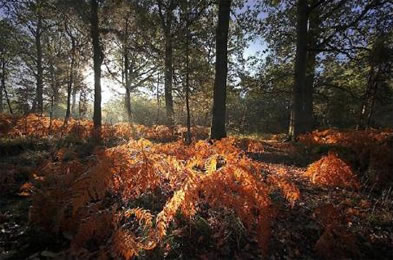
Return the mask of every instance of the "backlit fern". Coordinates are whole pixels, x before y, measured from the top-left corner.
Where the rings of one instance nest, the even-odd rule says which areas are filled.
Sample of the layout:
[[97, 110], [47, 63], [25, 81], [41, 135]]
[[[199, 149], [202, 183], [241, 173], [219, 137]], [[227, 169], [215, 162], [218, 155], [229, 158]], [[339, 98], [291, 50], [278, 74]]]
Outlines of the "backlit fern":
[[311, 164], [308, 168], [305, 174], [309, 178], [312, 183], [321, 185], [337, 187], [344, 187], [356, 189], [360, 189], [360, 184], [356, 176], [353, 172], [350, 166], [342, 160], [334, 153], [330, 152], [328, 155], [323, 157], [319, 160]]
[[[204, 214], [207, 208], [235, 214], [253, 237], [257, 240], [261, 250], [267, 252], [271, 221], [274, 217], [275, 210], [269, 197], [270, 185], [285, 189], [283, 179], [267, 183], [259, 176], [264, 165], [248, 158], [245, 153], [248, 149], [243, 150], [237, 139], [229, 138], [214, 142], [198, 141], [186, 147], [181, 141], [155, 144], [145, 139], [133, 140], [132, 136], [140, 137], [145, 136], [153, 140], [168, 139], [175, 134], [175, 130], [162, 127], [148, 128], [136, 125], [119, 124], [114, 126], [104, 126], [102, 133], [104, 139], [114, 135], [131, 140], [124, 144], [111, 148], [96, 148], [84, 162], [77, 160], [77, 151], [67, 148], [62, 148], [53, 154], [52, 159], [39, 168], [34, 174], [33, 203], [30, 214], [30, 221], [50, 232], [71, 234], [71, 250], [73, 257], [118, 257], [130, 259], [144, 251], [152, 250], [157, 247], [165, 247], [164, 241], [172, 232], [171, 227], [179, 213], [191, 220], [198, 214]], [[12, 135], [33, 135], [38, 137], [49, 134], [49, 123], [54, 133], [58, 130], [65, 135], [72, 134], [81, 138], [87, 138], [92, 128], [91, 122], [70, 120], [66, 126], [56, 120], [49, 122], [47, 118], [34, 115], [6, 122], [15, 125], [7, 132]], [[162, 202], [160, 208], [151, 207], [141, 200], [147, 194], [154, 196], [157, 190]], [[264, 150], [259, 142], [257, 146], [250, 142], [254, 150]], [[297, 199], [287, 192], [286, 197], [292, 202]], [[293, 188], [291, 192], [295, 194], [295, 187], [286, 185]]]

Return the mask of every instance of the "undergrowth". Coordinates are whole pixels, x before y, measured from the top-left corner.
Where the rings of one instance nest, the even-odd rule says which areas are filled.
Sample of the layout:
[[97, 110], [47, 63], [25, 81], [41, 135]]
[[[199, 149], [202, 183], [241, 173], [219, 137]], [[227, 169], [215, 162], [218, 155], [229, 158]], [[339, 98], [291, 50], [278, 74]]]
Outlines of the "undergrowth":
[[[270, 224], [275, 214], [275, 210], [269, 198], [269, 187], [259, 178], [260, 164], [247, 158], [242, 150], [236, 147], [234, 139], [227, 139], [211, 144], [201, 141], [187, 147], [178, 142], [171, 145], [165, 144], [155, 144], [143, 139], [112, 148], [97, 150], [87, 163], [80, 163], [77, 159], [66, 161], [48, 162], [34, 174], [34, 183], [33, 204], [30, 214], [31, 222], [51, 232], [72, 234], [71, 248], [74, 256], [85, 257], [86, 251], [103, 256], [113, 254], [128, 259], [144, 251], [148, 251], [158, 247], [167, 254], [172, 250], [170, 244], [163, 242], [173, 235], [167, 230], [176, 221], [176, 216], [180, 213], [190, 221], [195, 221], [195, 217], [211, 209], [221, 212], [230, 211], [236, 215], [251, 235], [255, 230], [255, 240], [263, 252], [267, 252], [270, 229]], [[299, 192], [286, 182], [277, 179], [273, 182], [282, 189], [293, 205]], [[139, 207], [130, 208], [131, 202], [140, 200]], [[160, 197], [161, 202], [153, 206], [156, 196]], [[143, 203], [143, 197], [149, 194], [151, 198]], [[292, 191], [296, 196], [289, 195]], [[162, 198], [166, 198], [165, 204]]]
[[[63, 237], [69, 240], [69, 256], [75, 258], [87, 259], [136, 258], [147, 259], [207, 257], [209, 251], [228, 247], [223, 258], [237, 258], [244, 245], [254, 244], [259, 251], [255, 254], [267, 257], [272, 223], [276, 220], [279, 208], [273, 197], [280, 193], [288, 208], [295, 208], [302, 195], [298, 186], [289, 179], [285, 168], [275, 167], [275, 174], [265, 175], [268, 165], [250, 158], [248, 154], [263, 154], [268, 147], [261, 141], [245, 138], [226, 138], [219, 141], [197, 140], [207, 138], [207, 129], [199, 127], [192, 128], [194, 140], [190, 146], [185, 145], [182, 140], [185, 129], [181, 127], [154, 126], [150, 128], [144, 126], [127, 124], [105, 125], [101, 132], [103, 142], [98, 146], [91, 138], [93, 126], [90, 121], [70, 120], [66, 125], [61, 121], [33, 115], [17, 118], [0, 115], [1, 136], [8, 139], [3, 144], [21, 148], [21, 152], [29, 150], [38, 151], [46, 148], [50, 150], [39, 161], [39, 166], [26, 170], [22, 180], [11, 170], [0, 175], [0, 188], [17, 187], [16, 183], [25, 182], [19, 193], [31, 196], [32, 204], [29, 214], [29, 220], [32, 227], [54, 237]], [[389, 156], [391, 132], [360, 132], [353, 134], [329, 131], [325, 133], [315, 132], [299, 138], [307, 146], [326, 145], [321, 153], [326, 155], [309, 166], [305, 176], [315, 185], [346, 188], [357, 190], [361, 188], [358, 172], [327, 145], [340, 145], [356, 152], [357, 160], [367, 159], [367, 173], [371, 183], [385, 182], [392, 163]], [[343, 255], [357, 257], [353, 237], [340, 221], [330, 216], [341, 216], [335, 207], [321, 207], [314, 212], [315, 219], [324, 230], [314, 248], [320, 256]], [[280, 144], [293, 154], [297, 152], [296, 146], [289, 144]], [[39, 145], [34, 140], [50, 140]], [[372, 170], [381, 167], [382, 171]]]

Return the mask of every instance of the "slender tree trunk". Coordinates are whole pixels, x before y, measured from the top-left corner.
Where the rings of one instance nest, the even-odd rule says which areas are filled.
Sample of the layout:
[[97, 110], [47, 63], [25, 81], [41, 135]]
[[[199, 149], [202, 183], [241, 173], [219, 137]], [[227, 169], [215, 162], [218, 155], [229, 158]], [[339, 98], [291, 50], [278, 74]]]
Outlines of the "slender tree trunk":
[[67, 105], [64, 123], [65, 125], [67, 124], [69, 119], [71, 116], [71, 98], [73, 94], [73, 92], [74, 74], [76, 54], [76, 45], [74, 37], [73, 37], [70, 32], [69, 35], [71, 39], [71, 58], [69, 76], [67, 88]]
[[[50, 85], [52, 92], [50, 107], [50, 114], [51, 118], [53, 116], [55, 111], [57, 111], [57, 107], [59, 99], [59, 90], [57, 76], [55, 69], [54, 59], [50, 59], [49, 62], [49, 69], [50, 81]], [[51, 48], [49, 44], [48, 45], [48, 49], [50, 49]]]
[[166, 110], [167, 124], [171, 126], [174, 124], [174, 115], [173, 98], [172, 94], [173, 74], [173, 45], [171, 32], [170, 25], [166, 25], [170, 27], [168, 28], [167, 29], [165, 35], [165, 90], [165, 102]]
[[125, 104], [127, 112], [127, 118], [129, 123], [133, 122], [132, 121], [132, 115], [131, 102], [131, 98], [130, 89], [128, 88], [126, 88], [125, 100]]
[[94, 127], [98, 131], [101, 127], [102, 122], [101, 103], [101, 67], [103, 59], [103, 54], [100, 39], [99, 25], [98, 10], [98, 0], [91, 0], [91, 33], [93, 49], [94, 74], [94, 113], [93, 117]]
[[75, 43], [73, 38], [72, 40], [72, 50], [70, 68], [69, 79], [67, 89], [67, 105], [65, 117], [64, 124], [68, 124], [67, 123], [71, 115], [71, 98], [73, 85], [74, 77], [74, 73], [75, 55]]
[[83, 93], [82, 95], [83, 91], [80, 91], [79, 95], [78, 110], [79, 119], [81, 119], [83, 115], [83, 106], [82, 102], [84, 101], [82, 101]]
[[157, 105], [157, 110], [156, 119], [156, 123], [157, 125], [159, 121], [160, 111], [160, 94], [159, 90], [160, 80], [160, 75], [158, 72], [157, 79], [156, 95]]
[[132, 113], [131, 102], [131, 98], [130, 87], [129, 86], [127, 87], [126, 85], [125, 103], [127, 114], [128, 122], [131, 123], [132, 121]]
[[303, 131], [308, 132], [312, 130], [314, 124], [313, 119], [313, 101], [314, 85], [315, 71], [316, 61], [316, 57], [317, 53], [315, 52], [309, 52], [307, 56], [306, 75], [306, 80], [304, 92], [304, 104], [303, 108], [304, 112], [304, 127]]
[[50, 111], [49, 115], [50, 119], [50, 123], [48, 129], [48, 134], [52, 134], [51, 133], [53, 118], [54, 102], [54, 95], [51, 96]]
[[186, 123], [187, 127], [187, 131], [185, 139], [185, 143], [188, 145], [191, 144], [192, 140], [190, 114], [189, 95], [190, 90], [189, 81], [190, 68], [189, 63], [189, 54], [190, 34], [188, 25], [188, 21], [187, 20], [187, 24], [186, 47], [186, 80], [185, 84], [186, 104], [186, 108], [187, 118]]
[[42, 46], [41, 42], [42, 30], [42, 18], [40, 14], [38, 16], [36, 33], [35, 38], [35, 42], [37, 54], [37, 65], [36, 86], [36, 106], [33, 106], [33, 112], [37, 112], [41, 114], [43, 114], [43, 79], [42, 52]]
[[6, 63], [4, 60], [2, 63], [2, 71], [1, 75], [2, 75], [1, 79], [0, 94], [0, 112], [3, 112], [3, 92], [5, 97], [9, 110], [10, 114], [13, 114], [13, 112], [7, 90], [6, 85], [7, 72], [6, 71]]
[[11, 104], [8, 94], [7, 89], [5, 84], [3, 87], [4, 90], [5, 96], [8, 106], [10, 114], [13, 114], [13, 110]]
[[356, 127], [357, 130], [362, 129], [366, 129], [370, 127], [371, 119], [373, 111], [375, 101], [378, 87], [378, 80], [380, 69], [379, 67], [375, 69], [375, 66], [372, 66], [370, 72], [369, 71], [369, 76], [367, 84], [366, 93], [364, 94], [363, 101], [361, 107], [360, 114], [357, 126]]
[[293, 92], [293, 99], [290, 123], [289, 130], [289, 136], [290, 140], [295, 141], [298, 135], [305, 131], [304, 124], [305, 126], [304, 105], [304, 96], [306, 81], [306, 70], [307, 48], [307, 29], [308, 13], [307, 0], [297, 0], [297, 19], [296, 32], [297, 36], [296, 43], [295, 75], [295, 82]]
[[128, 122], [131, 123], [132, 121], [131, 101], [130, 76], [130, 66], [128, 52], [128, 43], [127, 39], [128, 35], [128, 18], [126, 18], [125, 21], [125, 32], [123, 42], [123, 55], [124, 65], [122, 75], [122, 82], [124, 85], [126, 91], [125, 96], [125, 105], [127, 116]]
[[5, 75], [6, 77], [5, 73], [6, 73], [5, 67], [5, 63], [6, 62], [2, 61], [2, 70], [1, 77], [0, 94], [0, 113], [4, 112], [3, 111], [3, 92], [5, 88]]
[[72, 97], [71, 112], [72, 117], [74, 117], [76, 114], [76, 103], [77, 89], [75, 85], [74, 86], [72, 89]]
[[214, 84], [213, 107], [213, 113], [211, 131], [211, 139], [220, 139], [226, 136], [225, 122], [226, 118], [226, 90], [227, 70], [228, 72], [227, 63], [227, 49], [228, 35], [230, 16], [231, 0], [219, 0], [219, 6], [218, 23], [216, 31], [216, 49], [215, 80]]
[[373, 88], [373, 92], [370, 98], [369, 108], [368, 112], [366, 116], [366, 129], [369, 129], [371, 126], [372, 120], [372, 116], [374, 112], [374, 108], [377, 94], [378, 88], [378, 84], [377, 81], [374, 85], [376, 86]]

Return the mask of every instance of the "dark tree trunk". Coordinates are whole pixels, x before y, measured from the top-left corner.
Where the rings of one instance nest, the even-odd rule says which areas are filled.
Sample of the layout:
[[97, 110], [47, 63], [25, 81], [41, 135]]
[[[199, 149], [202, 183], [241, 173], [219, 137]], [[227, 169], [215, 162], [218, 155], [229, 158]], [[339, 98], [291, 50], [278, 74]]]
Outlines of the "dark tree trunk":
[[192, 141], [191, 126], [190, 109], [189, 100], [189, 94], [190, 90], [189, 77], [190, 72], [189, 63], [189, 50], [190, 38], [190, 34], [188, 25], [188, 21], [187, 20], [187, 24], [186, 46], [186, 83], [185, 81], [186, 107], [187, 121], [186, 123], [187, 127], [187, 131], [185, 139], [185, 143], [189, 145]]
[[166, 1], [166, 3], [161, 0], [157, 0], [157, 3], [163, 31], [164, 31], [165, 43], [165, 57], [164, 63], [165, 67], [164, 84], [164, 90], [166, 113], [166, 121], [169, 126], [174, 126], [174, 112], [172, 91], [173, 79], [173, 37], [172, 33], [173, 11], [177, 4], [175, 0]]
[[304, 127], [304, 131], [308, 132], [312, 130], [314, 125], [313, 118], [313, 100], [314, 86], [316, 63], [316, 59], [318, 52], [314, 50], [316, 47], [318, 40], [319, 29], [320, 23], [320, 13], [319, 8], [314, 8], [312, 12], [309, 17], [309, 29], [307, 34], [308, 40], [308, 48], [306, 64], [306, 80], [304, 92]]
[[[129, 80], [127, 79], [128, 75], [127, 68], [125, 73], [126, 77], [126, 83], [125, 88], [126, 92], [125, 97], [125, 105], [127, 114], [128, 122], [131, 123], [132, 121], [132, 116], [131, 99], [131, 93]], [[125, 59], [128, 60], [128, 58]]]
[[5, 63], [6, 62], [2, 61], [2, 70], [1, 77], [0, 94], [0, 113], [4, 112], [3, 111], [3, 94], [5, 86], [5, 75], [6, 77], [5, 72], [6, 74], [5, 69]]
[[75, 85], [74, 86], [72, 89], [72, 98], [71, 113], [73, 117], [76, 115], [76, 107], [77, 103], [76, 105], [77, 89]]
[[380, 67], [382, 66], [378, 66], [378, 68], [375, 68], [375, 66], [372, 66], [370, 71], [366, 89], [366, 93], [364, 94], [358, 123], [356, 127], [357, 130], [362, 129], [367, 129], [370, 127], [373, 110], [378, 88], [378, 79], [380, 72], [381, 68]]
[[80, 120], [82, 118], [84, 114], [83, 103], [83, 91], [80, 91], [79, 95], [78, 110], [78, 114]]
[[43, 113], [43, 79], [42, 52], [41, 38], [42, 32], [42, 18], [40, 14], [38, 16], [36, 33], [35, 38], [35, 42], [37, 54], [37, 65], [36, 86], [36, 95], [35, 106], [33, 106], [33, 112], [37, 112], [41, 114]]
[[64, 124], [67, 124], [69, 117], [70, 119], [71, 113], [71, 98], [73, 85], [74, 79], [74, 75], [75, 55], [75, 41], [72, 37], [71, 39], [72, 48], [71, 50], [71, 54], [70, 71], [68, 84], [67, 89], [67, 104], [66, 113], [65, 117]]
[[51, 98], [50, 109], [49, 118], [50, 116], [50, 121], [48, 129], [48, 134], [52, 134], [51, 133], [53, 118], [54, 102], [54, 97], [52, 94]]
[[10, 114], [13, 114], [13, 112], [8, 94], [6, 86], [7, 71], [6, 70], [6, 63], [3, 59], [2, 64], [1, 82], [0, 91], [0, 112], [3, 112], [3, 92], [9, 109]]
[[126, 88], [125, 100], [125, 104], [127, 113], [127, 118], [129, 123], [133, 122], [132, 121], [132, 113], [131, 102], [131, 98], [130, 89], [128, 88]]
[[228, 35], [230, 16], [231, 0], [219, 0], [219, 6], [218, 23], [216, 31], [216, 60], [215, 69], [216, 73], [215, 76], [214, 88], [213, 103], [213, 113], [211, 131], [211, 139], [220, 139], [226, 136], [225, 122], [226, 118], [226, 90], [227, 70], [228, 72], [227, 63], [227, 49]]
[[124, 54], [123, 52], [124, 64], [124, 75], [125, 83], [123, 82], [126, 91], [125, 96], [125, 107], [126, 109], [128, 122], [131, 123], [132, 121], [131, 97], [131, 80], [130, 78], [131, 74], [131, 70], [128, 53], [128, 43], [127, 39], [128, 35], [128, 19], [126, 19], [125, 38], [123, 44]]
[[100, 40], [99, 23], [98, 12], [98, 4], [97, 0], [91, 0], [91, 33], [93, 49], [94, 75], [94, 113], [93, 117], [94, 127], [98, 131], [101, 127], [102, 122], [101, 105], [101, 67], [103, 59], [103, 54], [101, 45]]
[[303, 105], [304, 113], [304, 127], [303, 131], [308, 132], [312, 130], [314, 124], [313, 119], [313, 103], [314, 81], [315, 75], [316, 57], [317, 53], [315, 52], [309, 52], [307, 56], [306, 75], [306, 82], [304, 92], [304, 107]]
[[157, 77], [157, 82], [156, 93], [157, 109], [156, 120], [156, 124], [160, 123], [159, 122], [160, 114], [160, 94], [159, 90], [160, 80], [160, 74], [158, 74]]
[[[50, 115], [51, 117], [54, 116], [54, 112], [57, 111], [59, 100], [59, 84], [57, 76], [58, 76], [56, 71], [55, 68], [55, 62], [53, 58], [49, 60], [49, 70], [50, 82], [50, 86], [52, 91], [50, 107]], [[49, 42], [48, 44], [48, 49], [50, 49]]]
[[72, 94], [73, 76], [73, 72], [70, 71], [69, 80], [67, 87], [67, 104], [65, 118], [64, 123], [66, 124], [71, 115], [71, 98]]
[[5, 96], [8, 106], [10, 114], [13, 114], [13, 110], [11, 104], [8, 94], [7, 89], [5, 84], [3, 87], [4, 90]]
[[173, 74], [173, 45], [171, 31], [168, 27], [165, 36], [165, 88], [165, 100], [166, 112], [167, 122], [170, 126], [174, 124], [174, 115], [173, 98], [172, 94]]
[[305, 123], [304, 106], [304, 97], [306, 81], [306, 71], [307, 49], [307, 33], [308, 11], [307, 0], [297, 0], [297, 18], [296, 33], [297, 37], [296, 42], [295, 75], [295, 80], [293, 92], [293, 99], [291, 111], [291, 117], [289, 129], [289, 136], [290, 140], [295, 141], [299, 134], [304, 133], [305, 129], [304, 127]]

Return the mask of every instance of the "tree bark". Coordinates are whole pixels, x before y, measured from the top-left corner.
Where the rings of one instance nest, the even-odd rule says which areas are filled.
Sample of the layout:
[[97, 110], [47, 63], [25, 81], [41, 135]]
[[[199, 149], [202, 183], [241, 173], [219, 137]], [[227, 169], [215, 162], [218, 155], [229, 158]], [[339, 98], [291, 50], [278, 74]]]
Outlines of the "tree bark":
[[103, 54], [100, 39], [99, 25], [98, 10], [98, 4], [97, 0], [91, 0], [91, 34], [93, 50], [94, 74], [94, 113], [93, 117], [94, 127], [98, 131], [101, 127], [102, 122], [101, 103], [101, 67], [103, 59]]
[[70, 71], [68, 84], [67, 89], [67, 104], [66, 113], [65, 117], [64, 124], [67, 124], [69, 117], [70, 119], [71, 113], [71, 98], [73, 85], [74, 79], [74, 75], [75, 55], [75, 47], [76, 49], [75, 43], [75, 39], [71, 38], [71, 43], [72, 47], [71, 50], [71, 54]]
[[49, 69], [50, 81], [50, 85], [52, 92], [50, 105], [50, 109], [49, 114], [50, 112], [50, 118], [52, 118], [57, 107], [59, 96], [58, 89], [57, 75], [55, 69], [54, 61], [55, 60], [51, 59], [49, 61]]
[[309, 52], [307, 56], [306, 75], [306, 80], [304, 92], [304, 102], [303, 106], [304, 112], [304, 127], [303, 131], [308, 132], [312, 130], [313, 128], [314, 123], [313, 118], [313, 103], [314, 83], [315, 75], [316, 57], [317, 53], [315, 52]]
[[304, 96], [306, 81], [306, 71], [307, 49], [307, 31], [308, 11], [307, 0], [297, 0], [297, 16], [296, 33], [297, 37], [296, 42], [295, 75], [295, 81], [293, 91], [293, 101], [291, 111], [291, 116], [289, 130], [289, 140], [295, 141], [299, 134], [304, 133], [305, 129], [304, 127], [305, 123], [304, 106]]
[[304, 131], [308, 132], [312, 130], [314, 125], [313, 116], [313, 103], [314, 83], [315, 79], [316, 59], [318, 52], [311, 50], [316, 48], [318, 38], [320, 22], [320, 12], [319, 8], [315, 8], [309, 16], [309, 29], [307, 33], [308, 41], [308, 48], [306, 64], [306, 80], [304, 92]]
[[130, 89], [128, 88], [126, 88], [125, 100], [125, 104], [127, 113], [127, 118], [129, 123], [133, 122], [132, 121], [132, 113], [131, 102], [131, 98]]
[[369, 74], [368, 82], [367, 83], [366, 92], [363, 97], [363, 101], [361, 107], [360, 114], [357, 126], [356, 127], [357, 130], [363, 129], [367, 129], [370, 127], [372, 114], [377, 93], [378, 87], [378, 78], [380, 73], [381, 67], [380, 69], [381, 65], [376, 68], [372, 64]]
[[11, 104], [8, 94], [7, 89], [5, 84], [3, 87], [3, 88], [5, 95], [5, 96], [8, 106], [10, 114], [13, 114], [13, 110]]
[[71, 112], [72, 117], [75, 117], [76, 113], [76, 105], [78, 104], [76, 104], [77, 89], [75, 85], [75, 84], [74, 82], [74, 87], [72, 89], [72, 97]]
[[170, 27], [166, 29], [165, 36], [165, 88], [164, 86], [165, 90], [164, 89], [166, 112], [167, 122], [170, 126], [174, 124], [174, 117], [173, 98], [172, 94], [173, 76], [173, 45], [171, 32], [170, 25], [166, 25]]
[[159, 122], [160, 114], [160, 94], [159, 90], [160, 80], [160, 75], [158, 72], [157, 79], [156, 95], [157, 109], [156, 120], [156, 124], [160, 123]]
[[2, 61], [2, 70], [1, 77], [0, 94], [0, 113], [4, 112], [3, 111], [3, 93], [5, 86], [5, 63], [6, 62]]
[[187, 127], [187, 131], [185, 139], [185, 143], [188, 145], [191, 144], [192, 140], [190, 114], [189, 95], [190, 90], [189, 77], [190, 72], [189, 63], [189, 55], [190, 34], [188, 25], [188, 21], [187, 19], [186, 25], [187, 29], [186, 42], [186, 80], [185, 84], [186, 104], [186, 112], [187, 118], [186, 123]]
[[42, 18], [41, 14], [38, 14], [37, 26], [36, 31], [35, 37], [35, 41], [37, 56], [37, 65], [36, 86], [36, 101], [35, 99], [36, 106], [33, 106], [33, 112], [37, 112], [41, 114], [43, 113], [43, 75], [42, 56], [43, 58], [42, 51], [41, 37], [42, 35]]
[[211, 131], [211, 139], [220, 139], [226, 136], [225, 122], [226, 118], [226, 84], [228, 68], [227, 65], [227, 49], [228, 35], [230, 16], [231, 0], [219, 0], [219, 6], [218, 23], [216, 31], [216, 49], [215, 80], [214, 84], [213, 107], [213, 113]]
[[49, 115], [50, 121], [48, 129], [48, 134], [51, 134], [52, 126], [53, 118], [54, 102], [54, 97], [52, 94], [51, 99], [50, 108]]
[[169, 126], [174, 126], [174, 112], [172, 91], [173, 79], [173, 37], [172, 33], [173, 11], [177, 4], [175, 0], [169, 0], [166, 4], [161, 0], [157, 0], [157, 3], [163, 31], [164, 31], [165, 45], [165, 58], [164, 63], [165, 67], [164, 84], [164, 90], [166, 113], [166, 121]]
[[125, 82], [123, 82], [126, 91], [125, 96], [125, 107], [126, 109], [128, 122], [131, 123], [132, 121], [131, 97], [131, 81], [130, 77], [131, 75], [131, 71], [128, 53], [128, 43], [127, 39], [128, 35], [128, 20], [126, 17], [125, 37], [123, 42], [123, 46], [124, 70], [124, 76]]
[[[10, 114], [13, 114], [13, 112], [8, 94], [6, 86], [7, 73], [6, 68], [6, 63], [3, 59], [2, 64], [1, 82], [0, 91], [0, 112], [4, 112], [3, 105], [3, 100], [5, 96], [5, 98], [9, 109]], [[3, 95], [4, 92], [4, 96]]]

